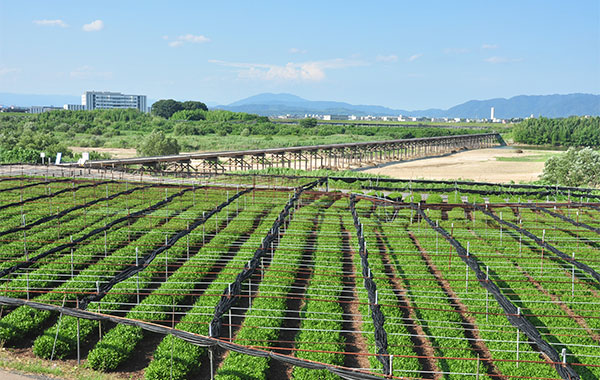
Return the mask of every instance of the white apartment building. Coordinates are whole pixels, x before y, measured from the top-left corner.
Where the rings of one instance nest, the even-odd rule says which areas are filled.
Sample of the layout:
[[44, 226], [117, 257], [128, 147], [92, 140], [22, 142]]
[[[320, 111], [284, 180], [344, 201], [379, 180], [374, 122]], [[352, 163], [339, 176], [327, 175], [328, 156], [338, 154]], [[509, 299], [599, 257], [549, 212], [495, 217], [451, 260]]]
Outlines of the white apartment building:
[[102, 109], [125, 108], [133, 108], [137, 109], [141, 112], [147, 112], [147, 100], [146, 95], [130, 95], [114, 92], [108, 92], [86, 91], [82, 96], [82, 104], [87, 110]]

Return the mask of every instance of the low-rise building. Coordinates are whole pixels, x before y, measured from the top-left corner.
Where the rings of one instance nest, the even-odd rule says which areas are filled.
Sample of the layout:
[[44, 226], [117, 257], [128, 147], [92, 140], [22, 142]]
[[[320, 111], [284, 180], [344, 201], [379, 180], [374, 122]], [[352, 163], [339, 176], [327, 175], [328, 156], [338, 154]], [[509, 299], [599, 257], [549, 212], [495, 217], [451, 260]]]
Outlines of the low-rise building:
[[78, 111], [85, 110], [85, 106], [81, 104], [65, 104], [64, 106], [63, 104], [63, 109], [73, 111]]
[[63, 109], [62, 107], [48, 106], [31, 106], [28, 112], [32, 114], [37, 114], [54, 110], [59, 110]]

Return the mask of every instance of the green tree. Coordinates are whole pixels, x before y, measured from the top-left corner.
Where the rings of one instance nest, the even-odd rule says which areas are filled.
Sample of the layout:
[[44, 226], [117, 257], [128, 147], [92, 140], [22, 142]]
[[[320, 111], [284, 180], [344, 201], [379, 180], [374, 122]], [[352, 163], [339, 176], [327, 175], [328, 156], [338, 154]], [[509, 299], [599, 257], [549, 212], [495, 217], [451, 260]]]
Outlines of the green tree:
[[317, 120], [313, 118], [307, 118], [300, 120], [299, 125], [303, 128], [313, 128], [317, 126]]
[[551, 119], [542, 117], [528, 119], [516, 125], [513, 130], [514, 141], [523, 143], [542, 145], [585, 146], [595, 147], [600, 146], [600, 117], [580, 117], [574, 116], [569, 118]]
[[141, 156], [151, 156], [172, 155], [180, 153], [180, 146], [176, 139], [167, 136], [161, 131], [155, 130], [150, 134], [136, 147], [137, 154]]
[[195, 101], [186, 101], [180, 104], [184, 110], [199, 110], [208, 111], [208, 107], [203, 102]]
[[172, 99], [163, 99], [156, 102], [152, 105], [152, 114], [158, 116], [162, 117], [167, 119], [171, 117], [174, 113], [183, 109], [181, 103]]
[[205, 120], [206, 118], [206, 113], [209, 111], [200, 110], [202, 109], [199, 109], [195, 110], [184, 110], [178, 111], [173, 114], [170, 119], [173, 120], [181, 120], [194, 121]]
[[600, 153], [589, 148], [578, 150], [574, 148], [569, 148], [566, 153], [551, 157], [546, 161], [541, 179], [545, 182], [567, 186], [587, 186], [598, 187], [600, 184]]

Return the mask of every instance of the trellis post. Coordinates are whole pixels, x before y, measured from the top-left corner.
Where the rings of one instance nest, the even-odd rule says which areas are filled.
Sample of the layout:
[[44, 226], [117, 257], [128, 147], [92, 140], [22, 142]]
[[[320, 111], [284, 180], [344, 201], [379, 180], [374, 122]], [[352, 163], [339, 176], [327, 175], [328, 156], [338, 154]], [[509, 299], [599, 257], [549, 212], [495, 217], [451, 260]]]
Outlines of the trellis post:
[[[574, 285], [575, 271], [575, 267], [573, 263], [572, 266], [572, 298], [574, 298]], [[574, 264], [575, 258], [575, 252], [572, 252], [572, 261]]]
[[[518, 369], [519, 365], [519, 347], [520, 335], [520, 331], [517, 327], [517, 332], [516, 351], [516, 366]], [[520, 316], [521, 314], [521, 308], [519, 307], [517, 307], [517, 315]]]
[[545, 230], [544, 228], [542, 235], [542, 247], [540, 263], [540, 276], [544, 275], [543, 274], [543, 264], [544, 252], [545, 234]]
[[[468, 293], [469, 277], [469, 267], [467, 263], [466, 265], [466, 278], [466, 285], [465, 290], [466, 288], [466, 293]], [[467, 258], [469, 258], [470, 242], [467, 242], [467, 249], [466, 254]]]
[[[489, 291], [486, 287], [486, 322], [488, 322], [489, 304]], [[486, 283], [490, 282], [489, 281], [489, 266], [486, 265]]]
[[73, 242], [73, 238], [71, 234], [70, 237], [70, 241], [71, 245], [70, 252], [70, 257], [71, 263], [70, 261], [71, 267], [71, 279], [73, 279], [74, 275], [74, 255]]
[[[141, 303], [140, 302], [140, 296], [139, 277], [139, 272], [138, 270], [136, 284], [137, 290], [136, 294], [137, 298], [137, 304]], [[138, 247], [135, 248], [136, 260], [136, 267], [140, 266], [139, 265], [138, 252]]]
[[[500, 243], [501, 247], [503, 243], [503, 225], [504, 224], [500, 223]], [[500, 213], [500, 220], [502, 221], [503, 219], [502, 210]]]
[[[77, 364], [80, 365], [80, 322], [78, 317], [76, 321], [77, 323]], [[78, 298], [77, 296], [76, 301], [77, 308], [79, 308], [79, 305]]]
[[189, 235], [190, 231], [189, 226], [189, 221], [187, 221], [187, 232], [188, 232], [186, 236], [186, 244], [187, 256], [187, 260], [189, 260], [190, 249], [189, 244]]

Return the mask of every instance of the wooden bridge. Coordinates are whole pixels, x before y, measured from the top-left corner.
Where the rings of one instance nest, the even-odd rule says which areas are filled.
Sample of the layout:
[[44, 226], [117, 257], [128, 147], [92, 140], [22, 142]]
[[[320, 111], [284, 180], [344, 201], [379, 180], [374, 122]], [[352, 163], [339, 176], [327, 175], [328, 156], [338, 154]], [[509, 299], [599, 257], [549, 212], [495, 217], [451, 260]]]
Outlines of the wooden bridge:
[[349, 169], [391, 162], [442, 155], [463, 150], [485, 148], [505, 144], [498, 133], [477, 134], [365, 142], [263, 149], [236, 151], [225, 151], [136, 158], [89, 161], [82, 165], [76, 164], [63, 164], [67, 166], [113, 169], [126, 171], [171, 172], [217, 173], [270, 168], [288, 168], [309, 170], [320, 169]]

